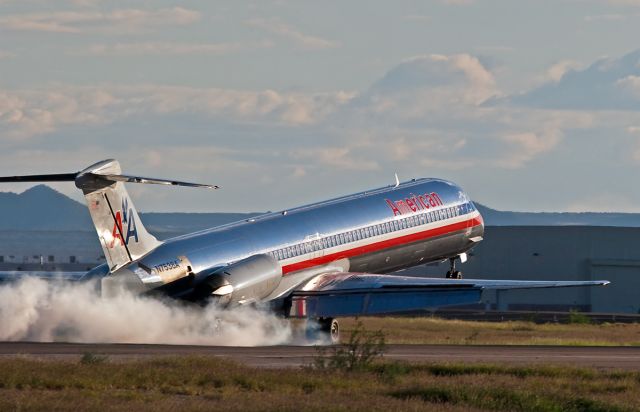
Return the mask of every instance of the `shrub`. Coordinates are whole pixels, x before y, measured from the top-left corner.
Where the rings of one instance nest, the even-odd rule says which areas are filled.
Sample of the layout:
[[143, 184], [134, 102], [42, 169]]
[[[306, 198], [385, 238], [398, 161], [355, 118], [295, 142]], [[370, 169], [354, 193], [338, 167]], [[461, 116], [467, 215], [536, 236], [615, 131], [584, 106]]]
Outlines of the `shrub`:
[[568, 322], [571, 324], [591, 324], [591, 319], [586, 315], [577, 311], [578, 310], [572, 309], [571, 309], [569, 313], [569, 317]]
[[317, 356], [315, 356], [312, 367], [316, 369], [325, 369], [351, 371], [358, 370], [368, 370], [375, 359], [382, 356], [386, 350], [385, 337], [381, 330], [371, 332], [365, 330], [361, 321], [358, 321], [350, 336], [349, 341], [345, 344], [341, 346], [336, 346], [331, 348], [332, 353], [327, 355], [325, 347], [317, 347]]
[[82, 364], [100, 364], [104, 363], [108, 360], [108, 356], [104, 355], [100, 355], [89, 352], [85, 352], [80, 360], [81, 365]]

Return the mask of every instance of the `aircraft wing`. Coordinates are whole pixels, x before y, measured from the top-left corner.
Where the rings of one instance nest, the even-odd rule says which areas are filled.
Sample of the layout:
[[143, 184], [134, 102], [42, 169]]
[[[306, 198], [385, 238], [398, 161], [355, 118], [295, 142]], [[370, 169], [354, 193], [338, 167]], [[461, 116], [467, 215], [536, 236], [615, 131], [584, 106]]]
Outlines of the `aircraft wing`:
[[293, 317], [328, 317], [374, 315], [424, 309], [431, 309], [445, 306], [477, 303], [481, 298], [482, 290], [496, 290], [587, 286], [603, 286], [610, 283], [606, 281], [537, 281], [456, 279], [431, 278], [339, 272], [323, 274], [315, 277], [302, 285], [292, 293], [292, 303], [289, 315]]

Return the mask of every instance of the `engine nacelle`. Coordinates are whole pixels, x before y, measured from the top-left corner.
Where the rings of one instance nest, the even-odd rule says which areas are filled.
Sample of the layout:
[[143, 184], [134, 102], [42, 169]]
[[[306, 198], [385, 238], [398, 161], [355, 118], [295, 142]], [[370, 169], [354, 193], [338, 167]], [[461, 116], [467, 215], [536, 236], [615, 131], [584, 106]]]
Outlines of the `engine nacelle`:
[[199, 287], [200, 295], [204, 292], [210, 297], [217, 297], [220, 304], [240, 304], [258, 301], [267, 296], [276, 289], [282, 279], [282, 269], [276, 260], [268, 255], [262, 254], [252, 256], [220, 269], [207, 277]]

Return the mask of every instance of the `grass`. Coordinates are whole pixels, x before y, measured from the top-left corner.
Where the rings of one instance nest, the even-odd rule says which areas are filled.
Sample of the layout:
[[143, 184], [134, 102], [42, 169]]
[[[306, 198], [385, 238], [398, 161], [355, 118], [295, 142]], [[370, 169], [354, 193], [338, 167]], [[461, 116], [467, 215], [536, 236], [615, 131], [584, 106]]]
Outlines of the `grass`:
[[625, 411], [640, 410], [640, 373], [545, 366], [468, 365], [455, 363], [410, 363], [376, 361], [359, 370], [279, 369], [256, 369], [215, 357], [178, 357], [112, 362], [107, 359], [99, 362], [90, 362], [10, 358], [0, 359], [0, 410], [152, 410], [156, 411], [241, 410], [424, 410], [447, 411], [487, 410], [538, 411]]
[[[521, 321], [491, 322], [447, 320], [437, 318], [421, 317], [378, 318], [368, 317], [359, 319], [366, 330], [380, 330], [384, 333], [386, 344], [428, 344], [487, 345], [560, 345], [583, 346], [640, 346], [640, 324], [595, 324], [585, 323], [582, 314], [574, 313], [574, 322], [567, 324], [537, 324], [533, 322]], [[344, 342], [348, 338], [350, 331], [354, 329], [357, 321], [352, 318], [340, 319]]]

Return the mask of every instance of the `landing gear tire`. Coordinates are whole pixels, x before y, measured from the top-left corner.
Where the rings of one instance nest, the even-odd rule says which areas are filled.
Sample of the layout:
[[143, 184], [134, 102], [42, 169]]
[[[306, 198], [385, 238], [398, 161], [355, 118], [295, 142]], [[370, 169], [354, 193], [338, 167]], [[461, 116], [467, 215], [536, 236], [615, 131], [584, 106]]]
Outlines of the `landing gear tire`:
[[462, 272], [456, 270], [455, 267], [455, 258], [451, 258], [450, 261], [450, 270], [446, 272], [445, 278], [450, 279], [462, 279]]
[[320, 340], [332, 344], [340, 344], [340, 327], [337, 319], [333, 318], [319, 318], [317, 321], [317, 328], [315, 323], [309, 322], [307, 326], [306, 334], [307, 340], [314, 341]]
[[452, 271], [454, 272], [448, 271], [445, 277], [448, 279], [462, 279], [462, 272], [458, 271]]

